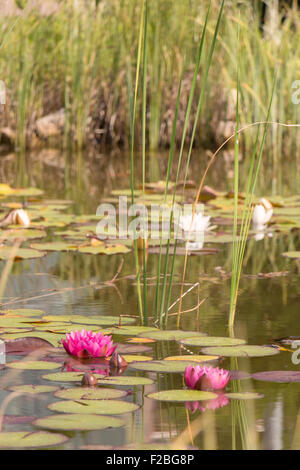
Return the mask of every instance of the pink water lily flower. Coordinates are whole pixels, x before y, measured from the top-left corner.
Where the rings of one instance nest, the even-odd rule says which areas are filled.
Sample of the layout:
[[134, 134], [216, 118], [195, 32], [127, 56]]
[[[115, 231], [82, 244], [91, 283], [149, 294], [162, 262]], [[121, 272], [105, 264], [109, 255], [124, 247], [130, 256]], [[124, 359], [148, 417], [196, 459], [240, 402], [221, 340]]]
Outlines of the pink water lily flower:
[[66, 339], [62, 341], [63, 345], [65, 349], [68, 354], [82, 358], [93, 357], [106, 357], [111, 356], [118, 345], [114, 345], [112, 339], [111, 341], [111, 336], [104, 336], [101, 332], [97, 333], [93, 333], [92, 331], [87, 331], [84, 329], [80, 331], [73, 331], [69, 334], [66, 335]]
[[190, 365], [185, 370], [185, 382], [188, 387], [192, 389], [203, 390], [219, 390], [224, 389], [230, 379], [230, 375], [229, 371], [217, 368], [210, 367], [198, 365], [194, 366]]

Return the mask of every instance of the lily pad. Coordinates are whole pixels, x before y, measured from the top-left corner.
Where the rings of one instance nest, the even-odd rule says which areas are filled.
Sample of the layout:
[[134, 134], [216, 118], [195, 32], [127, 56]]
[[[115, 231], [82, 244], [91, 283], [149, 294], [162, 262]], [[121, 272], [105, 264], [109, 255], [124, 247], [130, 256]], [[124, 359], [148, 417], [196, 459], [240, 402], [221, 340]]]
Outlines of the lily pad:
[[150, 398], [161, 401], [172, 402], [177, 402], [198, 401], [209, 400], [217, 398], [218, 395], [214, 393], [206, 391], [190, 390], [181, 389], [179, 390], [166, 390], [149, 394], [147, 397]]
[[107, 385], [124, 386], [128, 386], [149, 385], [153, 384], [153, 380], [144, 377], [124, 376], [111, 376], [109, 377], [101, 378], [98, 380], [98, 384], [101, 385]]
[[65, 400], [52, 403], [47, 407], [51, 410], [59, 412], [77, 414], [77, 413], [92, 414], [117, 415], [136, 411], [139, 407], [138, 405], [126, 401], [116, 400], [93, 400], [89, 399], [87, 400], [78, 400], [74, 401], [70, 400]]
[[9, 368], [24, 370], [49, 370], [56, 369], [62, 366], [62, 364], [60, 363], [45, 361], [18, 361], [14, 362], [10, 362], [5, 365]]
[[58, 387], [53, 386], [49, 385], [18, 385], [9, 387], [10, 392], [11, 391], [20, 392], [20, 393], [33, 395], [43, 393], [47, 393], [54, 392], [58, 390]]
[[30, 259], [39, 258], [45, 256], [45, 252], [35, 250], [30, 248], [19, 248], [15, 253], [15, 248], [12, 246], [2, 246], [4, 247], [0, 247], [0, 259], [3, 260], [13, 259], [15, 260]]
[[291, 252], [286, 252], [282, 254], [284, 256], [288, 258], [295, 259], [300, 259], [300, 251], [289, 251]]
[[246, 341], [242, 339], [233, 338], [225, 337], [220, 337], [207, 336], [203, 337], [188, 337], [183, 339], [179, 341], [180, 343], [185, 345], [197, 347], [206, 346], [234, 346], [244, 344], [246, 343]]
[[265, 395], [254, 392], [232, 392], [230, 393], [226, 393], [225, 396], [230, 399], [242, 400], [257, 399], [261, 398]]
[[170, 361], [161, 360], [161, 361], [144, 362], [134, 363], [130, 364], [130, 368], [137, 370], [144, 371], [154, 372], [159, 373], [181, 373], [185, 372], [186, 367], [192, 364], [196, 364], [198, 363], [191, 360], [187, 361], [179, 361], [175, 360], [175, 361], [170, 360]]
[[[43, 379], [51, 381], [60, 382], [76, 382], [80, 383], [83, 377], [84, 373], [85, 372], [56, 372], [58, 373], [47, 374], [41, 377], [43, 378]], [[98, 379], [103, 379], [104, 375], [98, 374], [92, 374]]]
[[95, 255], [99, 255], [101, 254], [106, 255], [121, 254], [125, 254], [130, 252], [131, 251], [128, 247], [123, 244], [115, 244], [117, 245], [95, 246], [86, 246], [80, 247], [78, 251], [81, 253], [83, 253]]
[[21, 449], [36, 448], [41, 447], [43, 448], [53, 446], [57, 446], [64, 443], [69, 439], [65, 435], [39, 431], [38, 432], [26, 431], [21, 431], [17, 432], [0, 432], [0, 448], [6, 449], [17, 448]]
[[126, 335], [133, 336], [141, 334], [144, 338], [145, 333], [156, 330], [155, 328], [140, 326], [123, 326], [121, 327], [112, 329], [112, 333], [116, 335]]
[[[76, 323], [90, 325], [109, 326], [113, 325], [117, 325], [121, 322], [124, 325], [129, 325], [135, 322], [136, 320], [137, 319], [128, 317], [108, 316], [85, 316], [77, 315], [70, 318], [71, 323]], [[48, 316], [47, 318], [47, 316], [43, 318], [46, 319], [50, 317]], [[53, 315], [51, 318], [53, 319]]]
[[167, 341], [178, 340], [176, 341], [189, 337], [189, 338], [194, 336], [199, 337], [205, 336], [208, 334], [204, 333], [192, 331], [172, 330], [156, 330], [147, 333], [143, 333], [143, 337], [155, 340]]
[[44, 428], [48, 429], [64, 431], [83, 431], [100, 430], [110, 428], [118, 428], [124, 426], [125, 424], [121, 419], [109, 416], [94, 415], [88, 414], [59, 414], [37, 419], [32, 423], [39, 428]]
[[137, 362], [152, 361], [153, 359], [152, 357], [148, 356], [138, 355], [134, 355], [126, 354], [122, 356], [126, 361], [128, 363]]
[[21, 229], [19, 228], [15, 230], [6, 230], [1, 232], [1, 236], [5, 239], [11, 240], [20, 238], [29, 240], [32, 239], [38, 239], [47, 236], [47, 234], [44, 230], [30, 229]]
[[163, 359], [166, 361], [185, 361], [202, 362], [206, 362], [215, 361], [219, 359], [219, 356], [197, 355], [182, 355], [180, 356], [170, 356]]
[[110, 388], [104, 388], [96, 387], [98, 388], [84, 387], [79, 387], [77, 388], [73, 388], [61, 390], [56, 391], [54, 394], [56, 397], [69, 400], [105, 400], [118, 399], [123, 397], [127, 395], [127, 391]]
[[281, 383], [291, 383], [300, 382], [300, 371], [281, 371], [275, 370], [277, 371], [271, 371], [259, 372], [252, 375], [253, 378], [260, 381], [272, 382]]
[[204, 354], [223, 356], [228, 357], [261, 357], [272, 356], [277, 354], [280, 352], [276, 349], [271, 347], [266, 346], [244, 345], [239, 346], [234, 346], [212, 347], [207, 347], [201, 349]]
[[[4, 311], [3, 312], [6, 315], [10, 315], [8, 316], [15, 315], [23, 317], [21, 316], [39, 316], [44, 314], [45, 313], [43, 310], [26, 308], [22, 308], [18, 309], [11, 309]], [[2, 313], [2, 311], [0, 312], [1, 313]]]
[[19, 333], [2, 335], [2, 339], [9, 340], [24, 338], [39, 338], [44, 340], [50, 343], [52, 346], [56, 347], [60, 345], [60, 341], [63, 335], [57, 335], [57, 334], [40, 331], [32, 331], [28, 332], [21, 332]]
[[78, 250], [78, 246], [70, 243], [62, 242], [50, 242], [48, 243], [39, 243], [31, 244], [31, 248], [32, 248], [39, 251], [76, 251]]

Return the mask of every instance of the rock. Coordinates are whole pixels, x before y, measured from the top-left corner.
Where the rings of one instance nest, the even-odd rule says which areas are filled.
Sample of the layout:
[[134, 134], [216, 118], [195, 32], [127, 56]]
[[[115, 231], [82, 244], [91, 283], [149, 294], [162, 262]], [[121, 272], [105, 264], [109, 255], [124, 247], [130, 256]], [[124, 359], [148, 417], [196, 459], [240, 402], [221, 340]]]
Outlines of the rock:
[[47, 139], [51, 137], [56, 137], [62, 135], [64, 131], [65, 121], [65, 112], [63, 108], [61, 110], [43, 117], [37, 120], [35, 124], [35, 131], [37, 135], [40, 139]]

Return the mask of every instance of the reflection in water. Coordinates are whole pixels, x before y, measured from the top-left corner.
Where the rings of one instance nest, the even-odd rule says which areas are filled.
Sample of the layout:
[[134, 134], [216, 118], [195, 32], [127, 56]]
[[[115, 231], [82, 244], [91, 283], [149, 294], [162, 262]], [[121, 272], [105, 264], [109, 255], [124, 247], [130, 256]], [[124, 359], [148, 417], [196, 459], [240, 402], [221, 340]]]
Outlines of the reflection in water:
[[277, 399], [274, 403], [270, 403], [267, 408], [265, 412], [265, 417], [264, 421], [265, 425], [265, 431], [263, 437], [263, 448], [270, 450], [283, 450], [283, 398], [282, 394], [279, 394]]

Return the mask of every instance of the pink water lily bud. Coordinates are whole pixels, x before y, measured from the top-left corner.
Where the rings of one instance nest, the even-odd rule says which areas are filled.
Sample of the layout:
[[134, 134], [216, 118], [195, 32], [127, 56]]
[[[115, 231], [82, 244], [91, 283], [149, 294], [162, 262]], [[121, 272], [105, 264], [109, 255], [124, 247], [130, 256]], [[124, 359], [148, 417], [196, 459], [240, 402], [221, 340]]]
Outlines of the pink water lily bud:
[[111, 341], [111, 336], [104, 336], [101, 332], [97, 333], [93, 333], [92, 331], [87, 331], [84, 329], [80, 331], [73, 331], [69, 334], [66, 335], [66, 339], [62, 341], [63, 345], [65, 349], [68, 354], [82, 358], [97, 357], [106, 357], [111, 356], [118, 345], [114, 345], [112, 339]]
[[230, 378], [229, 371], [217, 368], [210, 367], [198, 365], [194, 366], [190, 365], [185, 370], [185, 382], [188, 387], [192, 389], [201, 390], [220, 390], [224, 388], [227, 384]]

